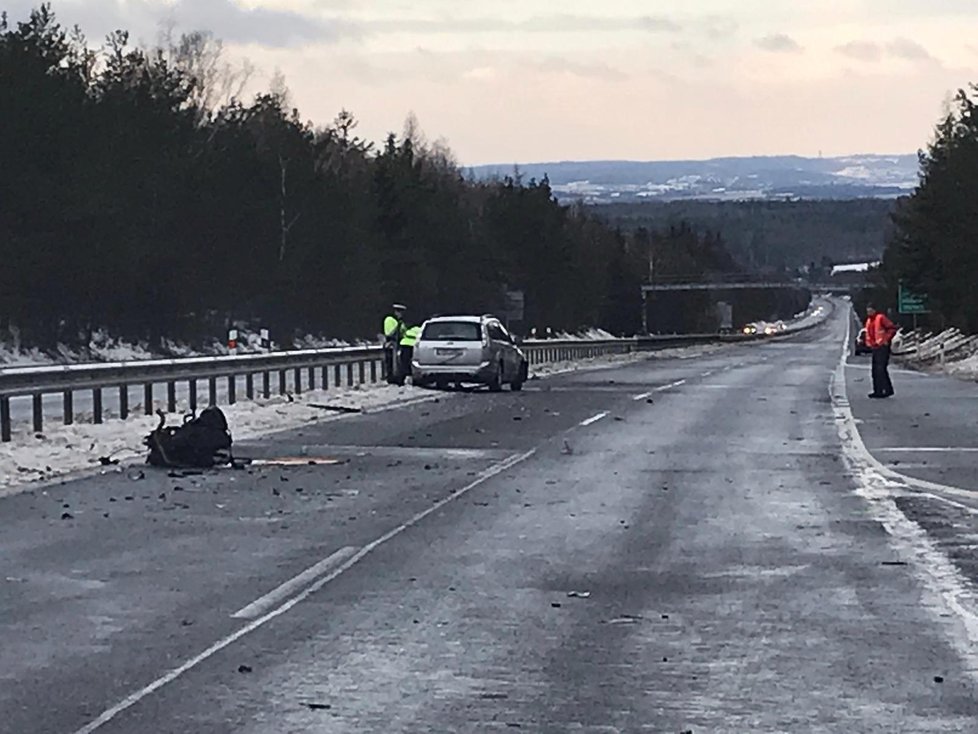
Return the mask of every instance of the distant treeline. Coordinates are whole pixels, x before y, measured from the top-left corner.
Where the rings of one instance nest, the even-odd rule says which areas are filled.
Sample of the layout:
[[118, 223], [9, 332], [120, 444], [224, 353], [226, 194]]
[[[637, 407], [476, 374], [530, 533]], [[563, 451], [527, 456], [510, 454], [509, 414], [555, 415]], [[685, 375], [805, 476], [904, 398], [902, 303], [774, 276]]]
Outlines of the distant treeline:
[[930, 313], [921, 317], [921, 325], [936, 328], [954, 326], [978, 334], [978, 178], [978, 85], [971, 85], [968, 89], [959, 91], [944, 119], [937, 125], [933, 141], [921, 155], [920, 184], [911, 197], [901, 201], [894, 217], [895, 230], [888, 244], [879, 277], [879, 287], [875, 296], [879, 306], [895, 308], [900, 284], [912, 292], [926, 296]]
[[591, 210], [612, 225], [631, 230], [641, 227], [657, 230], [687, 221], [696, 229], [722, 232], [727, 247], [737, 261], [751, 271], [769, 270], [774, 271], [793, 270], [804, 266], [880, 260], [892, 226], [890, 220], [895, 205], [893, 200], [857, 199], [853, 200], [755, 201], [722, 202], [702, 201], [678, 201], [596, 205]]

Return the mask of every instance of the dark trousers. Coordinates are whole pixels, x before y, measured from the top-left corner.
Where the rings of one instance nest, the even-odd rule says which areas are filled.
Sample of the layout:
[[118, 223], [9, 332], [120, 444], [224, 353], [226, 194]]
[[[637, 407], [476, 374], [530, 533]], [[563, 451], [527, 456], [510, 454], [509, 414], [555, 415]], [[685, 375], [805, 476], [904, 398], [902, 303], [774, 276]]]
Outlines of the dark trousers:
[[406, 377], [411, 375], [412, 369], [411, 365], [413, 354], [413, 346], [399, 346], [400, 380], [402, 385]]
[[893, 395], [894, 391], [892, 383], [888, 373], [888, 366], [890, 358], [891, 349], [889, 345], [872, 348], [872, 369], [873, 391], [875, 395]]
[[384, 355], [383, 370], [386, 381], [390, 384], [396, 384], [400, 370], [399, 354], [397, 345], [387, 342], [384, 346]]

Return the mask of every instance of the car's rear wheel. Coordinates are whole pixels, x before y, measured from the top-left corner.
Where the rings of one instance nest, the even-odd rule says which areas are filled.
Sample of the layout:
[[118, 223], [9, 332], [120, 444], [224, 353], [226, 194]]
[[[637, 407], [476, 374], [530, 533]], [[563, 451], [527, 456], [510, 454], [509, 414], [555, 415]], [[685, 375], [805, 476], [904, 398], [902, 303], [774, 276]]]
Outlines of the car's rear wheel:
[[488, 389], [492, 392], [499, 392], [502, 390], [503, 370], [503, 366], [501, 362], [497, 367], [495, 372], [487, 383]]
[[510, 385], [511, 391], [521, 391], [524, 384], [528, 377], [528, 364], [524, 362], [521, 364], [518, 372], [518, 376]]

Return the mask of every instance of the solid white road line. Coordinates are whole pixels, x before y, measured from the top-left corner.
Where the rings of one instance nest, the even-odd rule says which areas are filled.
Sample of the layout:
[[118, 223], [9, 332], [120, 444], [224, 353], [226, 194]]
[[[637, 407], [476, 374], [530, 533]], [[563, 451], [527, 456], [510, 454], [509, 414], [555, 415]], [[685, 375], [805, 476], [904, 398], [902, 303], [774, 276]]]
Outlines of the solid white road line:
[[609, 412], [605, 411], [597, 414], [583, 421], [578, 425], [585, 427], [595, 424], [609, 415]]
[[489, 480], [534, 456], [537, 450], [533, 449], [525, 453], [514, 455], [480, 473], [473, 481], [422, 511], [365, 546], [340, 566], [319, 579], [300, 593], [231, 634], [216, 642], [205, 650], [117, 703], [88, 724], [75, 731], [74, 734], [92, 734], [119, 715], [159, 689], [183, 675], [240, 639], [290, 610], [358, 563], [377, 548], [417, 524], [430, 515]]
[[975, 493], [902, 475], [883, 465], [868, 451], [862, 439], [848, 399], [845, 372], [851, 333], [851, 321], [847, 319], [846, 334], [843, 352], [830, 384], [830, 395], [842, 449], [842, 456], [859, 496], [865, 499], [870, 513], [887, 530], [892, 544], [903, 557], [910, 561], [914, 574], [930, 597], [921, 606], [940, 612], [943, 606], [947, 616], [958, 617], [960, 632], [954, 633], [948, 627], [948, 636], [974, 680], [978, 675], [978, 616], [975, 611], [978, 601], [960, 572], [921, 526], [909, 518], [897, 505], [895, 499], [901, 491], [928, 489], [933, 491], [920, 494], [958, 506], [975, 514], [975, 508], [950, 500], [945, 494], [967, 495], [974, 499]]
[[653, 392], [647, 392], [632, 397], [633, 401], [639, 402], [646, 399], [650, 398], [653, 394]]
[[355, 554], [358, 549], [352, 546], [348, 546], [339, 550], [285, 582], [267, 594], [246, 606], [231, 616], [237, 619], [253, 619], [260, 616], [285, 598], [334, 568], [351, 556]]

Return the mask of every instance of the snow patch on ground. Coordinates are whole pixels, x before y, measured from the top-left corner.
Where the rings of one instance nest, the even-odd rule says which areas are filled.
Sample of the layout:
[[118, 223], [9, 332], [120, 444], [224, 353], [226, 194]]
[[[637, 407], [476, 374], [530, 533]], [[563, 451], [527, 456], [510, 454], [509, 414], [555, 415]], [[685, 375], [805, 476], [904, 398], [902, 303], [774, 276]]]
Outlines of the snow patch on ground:
[[[21, 347], [18, 333], [12, 331], [8, 339], [0, 338], [0, 365], [8, 367], [19, 366], [38, 366], [54, 364], [74, 364], [90, 362], [115, 362], [165, 358], [224, 355], [228, 353], [227, 345], [222, 338], [215, 338], [197, 348], [192, 347], [184, 343], [164, 339], [159, 349], [154, 349], [144, 342], [133, 343], [117, 338], [102, 330], [94, 331], [88, 344], [78, 347], [69, 347], [63, 344], [50, 351]], [[314, 335], [305, 335], [294, 340], [294, 349], [320, 349], [364, 345], [368, 342], [351, 342]], [[239, 328], [238, 343], [238, 354], [263, 353], [260, 333]], [[271, 349], [278, 351], [283, 347], [272, 339]]]

